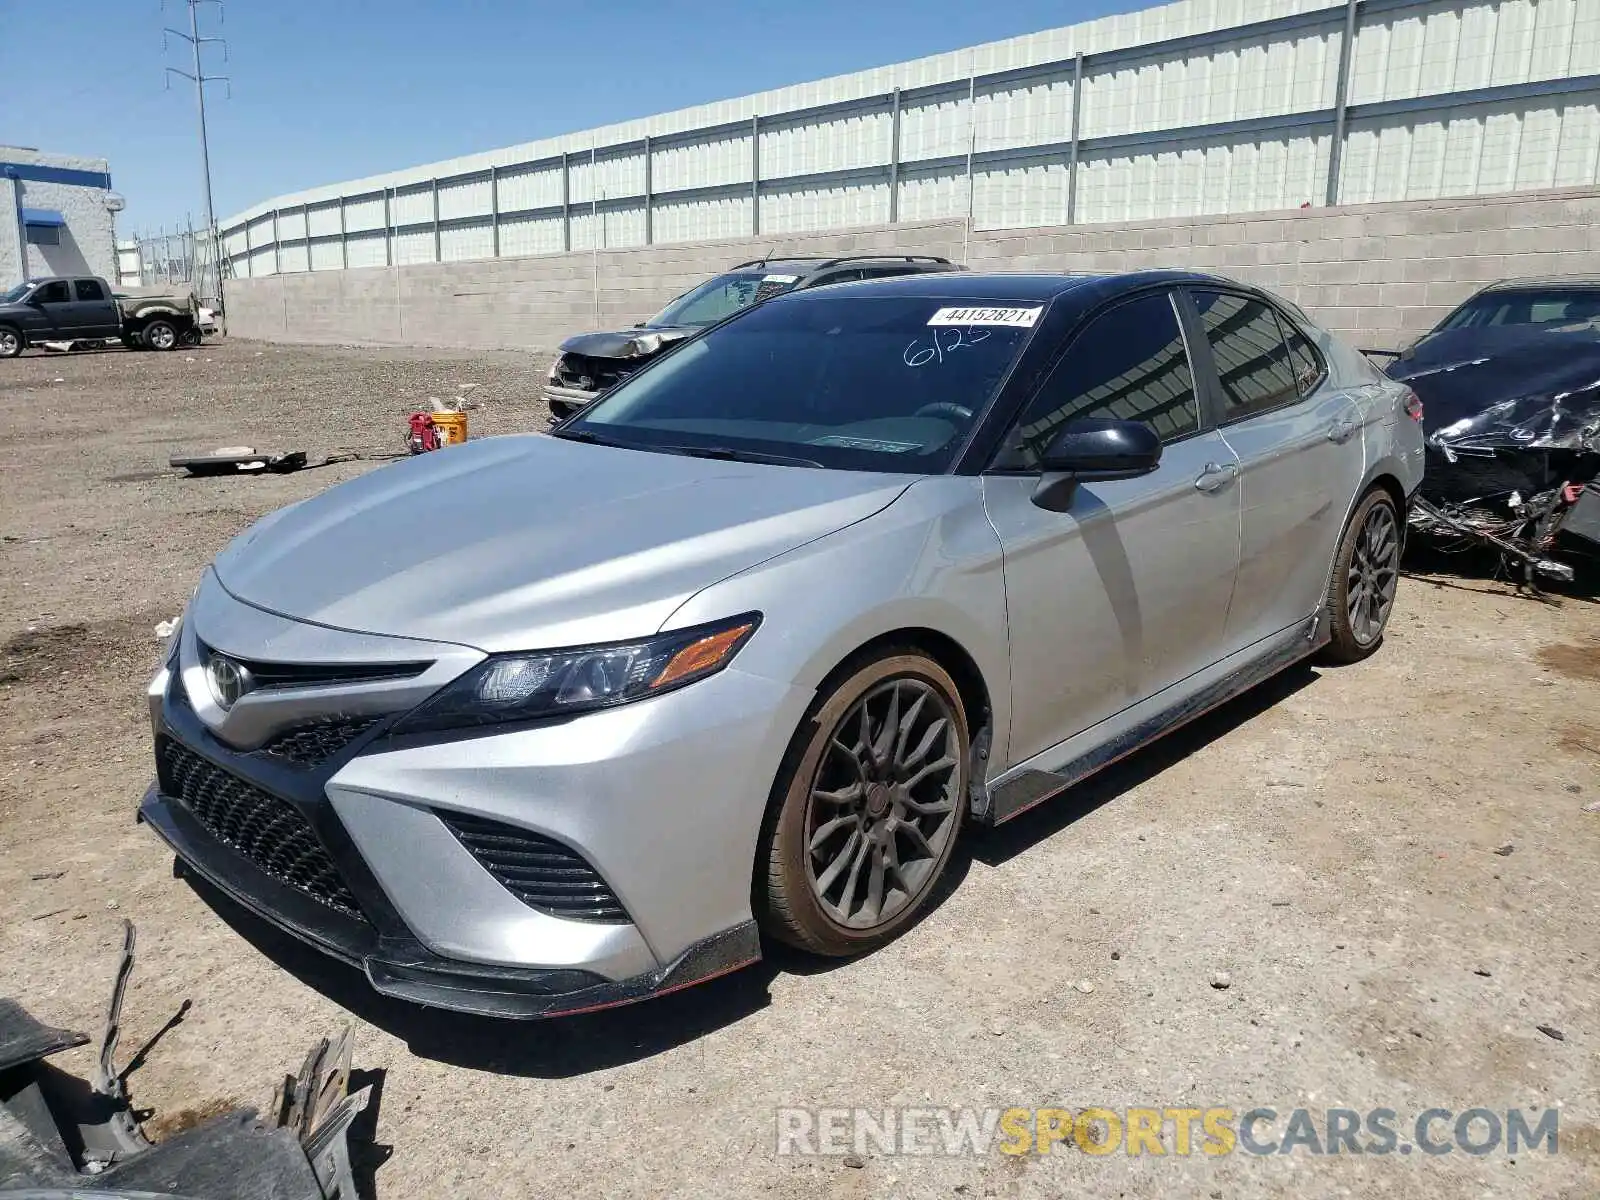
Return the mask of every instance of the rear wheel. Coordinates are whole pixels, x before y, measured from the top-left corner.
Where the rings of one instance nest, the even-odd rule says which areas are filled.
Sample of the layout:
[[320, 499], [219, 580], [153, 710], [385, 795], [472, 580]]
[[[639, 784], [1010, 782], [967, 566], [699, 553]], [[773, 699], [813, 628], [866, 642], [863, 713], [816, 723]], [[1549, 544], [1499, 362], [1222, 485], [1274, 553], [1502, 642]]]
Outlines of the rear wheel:
[[0, 359], [14, 358], [20, 355], [23, 347], [22, 337], [18, 331], [8, 326], [0, 326]]
[[150, 349], [160, 351], [169, 351], [175, 349], [178, 344], [179, 337], [177, 329], [171, 322], [161, 319], [155, 319], [145, 326], [142, 336], [144, 344]]
[[1351, 663], [1366, 658], [1379, 647], [1394, 603], [1398, 584], [1402, 534], [1401, 518], [1393, 500], [1383, 488], [1375, 488], [1364, 497], [1350, 520], [1336, 555], [1327, 601], [1331, 639], [1321, 658], [1332, 663]]
[[965, 814], [969, 768], [969, 729], [956, 684], [939, 665], [920, 653], [906, 651], [861, 666], [839, 683], [797, 733], [773, 802], [777, 805], [764, 846], [757, 891], [767, 933], [780, 940], [820, 955], [843, 956], [874, 949], [895, 937], [926, 905], [949, 860]]

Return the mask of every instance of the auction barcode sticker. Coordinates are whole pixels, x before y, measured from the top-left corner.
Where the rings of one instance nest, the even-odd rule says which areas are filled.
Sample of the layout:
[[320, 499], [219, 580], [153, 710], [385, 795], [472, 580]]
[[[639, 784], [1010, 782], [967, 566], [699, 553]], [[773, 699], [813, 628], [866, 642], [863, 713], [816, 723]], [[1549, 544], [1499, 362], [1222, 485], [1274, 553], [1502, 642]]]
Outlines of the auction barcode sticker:
[[1032, 328], [1042, 310], [1042, 306], [1029, 307], [946, 307], [938, 309], [926, 323], [930, 326], [991, 326], [1021, 328]]

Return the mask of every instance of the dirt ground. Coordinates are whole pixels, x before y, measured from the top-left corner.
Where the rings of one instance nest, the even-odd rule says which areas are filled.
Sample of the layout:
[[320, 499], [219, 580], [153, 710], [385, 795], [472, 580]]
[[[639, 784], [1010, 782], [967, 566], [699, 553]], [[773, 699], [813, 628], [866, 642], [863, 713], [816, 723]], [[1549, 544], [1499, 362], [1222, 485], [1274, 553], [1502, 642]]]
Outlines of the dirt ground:
[[[1585, 810], [1600, 794], [1600, 605], [1580, 597], [1538, 604], [1484, 578], [1407, 577], [1385, 648], [1356, 668], [1293, 671], [1004, 830], [971, 839], [952, 892], [929, 918], [884, 952], [827, 969], [784, 953], [718, 982], [643, 1005], [555, 1022], [502, 1025], [383, 1002], [358, 978], [173, 877], [171, 856], [132, 816], [152, 770], [141, 690], [159, 652], [154, 625], [178, 612], [207, 559], [255, 517], [380, 464], [358, 461], [288, 476], [187, 480], [165, 469], [169, 453], [226, 445], [382, 452], [398, 449], [405, 411], [472, 382], [474, 436], [544, 427], [538, 361], [524, 356], [285, 348], [237, 342], [163, 355], [116, 351], [0, 362], [0, 988], [50, 1023], [98, 1031], [125, 916], [139, 924], [139, 957], [125, 1011], [122, 1062], [175, 1018], [128, 1083], [160, 1134], [234, 1101], [261, 1105], [314, 1038], [356, 1020], [357, 1062], [380, 1087], [374, 1147], [362, 1159], [382, 1197], [1375, 1196], [1592, 1198], [1600, 1172], [1600, 815]], [[1270, 1107], [1396, 1109], [1402, 1136], [1423, 1109], [1560, 1110], [1560, 1152], [1374, 1156], [1086, 1154], [1069, 1143], [1049, 1155], [779, 1157], [775, 1109], [788, 1106]], [[76, 1050], [61, 1065], [85, 1072], [88, 1053]]]

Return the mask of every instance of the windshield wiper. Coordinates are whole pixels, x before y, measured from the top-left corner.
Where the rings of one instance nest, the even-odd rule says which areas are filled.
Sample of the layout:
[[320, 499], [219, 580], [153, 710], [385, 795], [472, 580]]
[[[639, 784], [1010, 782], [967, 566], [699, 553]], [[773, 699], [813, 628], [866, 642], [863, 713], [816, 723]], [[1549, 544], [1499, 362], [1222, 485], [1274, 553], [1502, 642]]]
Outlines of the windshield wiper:
[[742, 450], [721, 446], [657, 445], [648, 448], [662, 452], [717, 460], [740, 461], [772, 465], [784, 465], [820, 468], [824, 465], [817, 461], [801, 457]]
[[578, 430], [558, 430], [550, 432], [549, 436], [566, 440], [572, 440], [590, 444], [632, 449], [644, 448], [636, 444], [605, 437], [587, 429]]

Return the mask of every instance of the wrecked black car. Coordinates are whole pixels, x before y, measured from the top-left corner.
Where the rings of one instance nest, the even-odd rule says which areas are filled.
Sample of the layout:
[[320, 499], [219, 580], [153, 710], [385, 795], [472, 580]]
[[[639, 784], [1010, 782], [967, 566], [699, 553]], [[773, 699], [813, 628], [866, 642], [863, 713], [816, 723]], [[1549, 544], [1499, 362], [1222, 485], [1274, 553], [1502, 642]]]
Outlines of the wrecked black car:
[[837, 283], [917, 273], [959, 270], [945, 258], [930, 256], [857, 256], [827, 258], [787, 257], [744, 262], [680, 295], [652, 318], [626, 331], [587, 333], [567, 339], [550, 367], [543, 395], [558, 420], [570, 416], [663, 351], [740, 310], [789, 291]]
[[1413, 530], [1445, 541], [1494, 546], [1518, 584], [1536, 587], [1537, 576], [1571, 579], [1570, 555], [1600, 556], [1600, 280], [1509, 280], [1479, 291], [1387, 366], [1388, 375], [1411, 386], [1423, 402], [1427, 460], [1425, 479], [1411, 519]]

